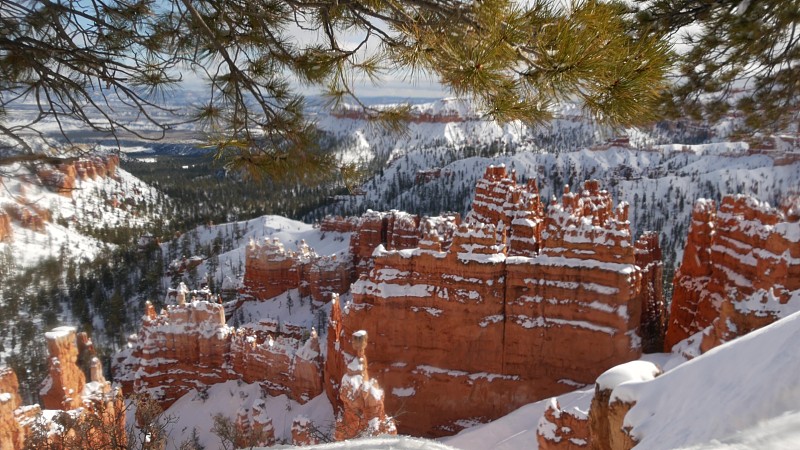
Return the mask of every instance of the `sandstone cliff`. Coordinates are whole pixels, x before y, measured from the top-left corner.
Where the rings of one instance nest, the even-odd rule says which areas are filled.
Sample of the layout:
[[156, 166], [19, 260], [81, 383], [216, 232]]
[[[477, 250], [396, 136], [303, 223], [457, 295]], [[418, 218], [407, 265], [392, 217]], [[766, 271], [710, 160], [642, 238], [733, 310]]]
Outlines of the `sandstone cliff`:
[[768, 324], [800, 308], [798, 291], [800, 287], [800, 199], [796, 197], [789, 198], [780, 208], [773, 208], [750, 197], [738, 195], [723, 197], [718, 211], [713, 201], [699, 200], [695, 205], [683, 260], [674, 278], [674, 290], [670, 318], [665, 340], [665, 348], [668, 352], [677, 343], [699, 332], [695, 339], [703, 351]]
[[[489, 168], [478, 186], [475, 209], [468, 215], [469, 223], [459, 224], [457, 218], [419, 221], [416, 249], [412, 239], [391, 239], [397, 228], [389, 225], [396, 214], [366, 213], [351, 242], [361, 277], [352, 287], [353, 302], [339, 311], [336, 304], [331, 316], [326, 390], [333, 403], [338, 404], [336, 381], [345, 374], [344, 361], [353, 357], [354, 351], [344, 337], [359, 329], [369, 330], [375, 344], [368, 349], [371, 370], [384, 386], [389, 386], [384, 404], [390, 413], [402, 409], [405, 415], [398, 425], [401, 432], [419, 435], [453, 434], [465, 419], [485, 420], [496, 418], [525, 403], [570, 390], [571, 386], [590, 383], [605, 369], [641, 355], [639, 328], [642, 317], [663, 317], [663, 311], [645, 312], [647, 308], [664, 308], [653, 287], [661, 272], [657, 242], [652, 235], [634, 247], [627, 222], [627, 204], [614, 208], [609, 194], [590, 180], [578, 194], [566, 190], [561, 202], [553, 202], [544, 212], [534, 182], [520, 187], [501, 168]], [[431, 223], [444, 224], [444, 229], [455, 229], [448, 243]], [[401, 234], [408, 236], [411, 221], [407, 221]]]
[[[41, 184], [67, 197], [71, 197], [76, 185], [76, 180], [116, 177], [116, 170], [119, 165], [119, 158], [115, 155], [107, 155], [82, 158], [75, 161], [54, 166], [45, 166], [38, 168], [35, 174]], [[12, 222], [24, 228], [39, 232], [44, 232], [45, 224], [52, 221], [52, 211], [38, 203], [27, 198], [25, 186], [23, 183], [11, 202], [0, 203], [0, 241], [8, 240], [13, 238]]]
[[76, 180], [83, 180], [103, 178], [116, 176], [116, 170], [119, 165], [119, 157], [116, 155], [106, 155], [102, 156], [84, 157], [77, 160], [61, 164], [51, 168], [45, 167], [37, 169], [37, 175], [44, 185], [65, 196], [70, 197], [76, 185]]

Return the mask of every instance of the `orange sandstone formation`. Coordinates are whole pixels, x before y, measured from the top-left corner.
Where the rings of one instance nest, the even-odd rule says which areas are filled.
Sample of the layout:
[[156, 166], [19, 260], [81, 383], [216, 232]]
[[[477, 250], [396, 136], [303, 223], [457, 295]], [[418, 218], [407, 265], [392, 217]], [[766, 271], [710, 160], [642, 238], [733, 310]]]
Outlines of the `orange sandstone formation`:
[[675, 344], [697, 333], [701, 351], [705, 351], [721, 343], [773, 322], [798, 308], [800, 284], [800, 197], [788, 198], [780, 208], [774, 208], [747, 196], [724, 196], [717, 212], [714, 202], [700, 199], [695, 205], [683, 260], [675, 276], [670, 319], [665, 340], [665, 348], [668, 352]]
[[347, 367], [347, 373], [343, 376], [339, 391], [339, 396], [342, 402], [342, 409], [336, 420], [335, 439], [339, 441], [359, 437], [363, 437], [397, 433], [394, 420], [386, 416], [383, 403], [384, 395], [376, 380], [370, 378], [368, 370], [368, 364], [365, 351], [367, 346], [368, 336], [366, 331], [360, 330], [352, 334], [351, 344], [356, 353]]
[[661, 374], [661, 369], [652, 363], [645, 361], [632, 361], [609, 369], [596, 379], [595, 392], [589, 412], [589, 439], [592, 450], [620, 450], [633, 448], [636, 443], [624, 426], [624, 417], [635, 403], [616, 395], [613, 390], [623, 383], [630, 381], [645, 381], [653, 379]]
[[[76, 179], [114, 177], [119, 163], [119, 158], [115, 155], [85, 158], [53, 167], [37, 169], [36, 175], [43, 184], [68, 197], [75, 187]], [[44, 232], [46, 223], [52, 221], [52, 212], [45, 208], [25, 200], [25, 191], [22, 186], [19, 198], [16, 203], [8, 203], [0, 205], [0, 241], [6, 240], [13, 237], [11, 226], [12, 221], [17, 222], [21, 227], [38, 232]]]
[[170, 305], [158, 315], [149, 302], [140, 333], [129, 341], [129, 349], [119, 355], [115, 363], [115, 379], [122, 383], [125, 392], [148, 393], [165, 409], [190, 390], [230, 380], [237, 379], [250, 383], [259, 383], [265, 391], [273, 395], [285, 394], [297, 402], [305, 403], [322, 392], [322, 361], [317, 334], [313, 330], [306, 340], [303, 329], [289, 324], [280, 325], [275, 321], [265, 320], [236, 329], [226, 326], [223, 305], [204, 301], [195, 301], [177, 305]]
[[19, 385], [17, 377], [13, 370], [5, 367], [0, 368], [0, 448], [5, 449], [17, 449], [22, 448], [25, 435], [24, 428], [18, 419], [18, 415], [17, 411], [20, 407], [22, 403], [19, 393]]
[[237, 438], [234, 444], [237, 448], [266, 447], [275, 445], [275, 435], [271, 417], [270, 419], [266, 414], [266, 403], [262, 400], [258, 400], [252, 407], [246, 408], [242, 408], [238, 411], [236, 420], [237, 434]]
[[354, 217], [327, 216], [320, 222], [320, 233], [327, 233], [334, 232], [343, 233], [350, 233], [356, 230], [358, 223], [358, 218]]
[[40, 395], [44, 409], [54, 409], [69, 410], [79, 408], [82, 402], [80, 395], [86, 380], [85, 374], [77, 364], [78, 360], [78, 351], [76, 331], [74, 327], [60, 327], [44, 334], [50, 356], [49, 376], [40, 391]]
[[352, 280], [353, 267], [349, 258], [337, 259], [336, 255], [319, 257], [305, 242], [301, 242], [298, 252], [286, 251], [282, 243], [276, 239], [267, 239], [262, 244], [251, 241], [246, 250], [246, 261], [244, 281], [246, 292], [261, 300], [269, 299], [292, 289], [300, 289], [300, 295], [311, 296], [316, 302], [328, 302], [332, 293], [340, 294], [347, 291]]
[[[50, 355], [50, 375], [45, 381], [41, 394], [45, 409], [67, 411], [75, 420], [73, 428], [65, 429], [50, 422], [55, 414], [42, 415], [42, 410], [38, 405], [22, 406], [18, 391], [17, 376], [9, 369], [0, 367], [0, 449], [19, 450], [27, 445], [31, 448], [60, 448], [68, 444], [75, 448], [77, 444], [83, 448], [104, 448], [112, 442], [124, 446], [126, 441], [124, 407], [119, 390], [114, 388], [104, 379], [100, 362], [92, 353], [91, 341], [83, 334], [76, 336], [75, 329], [70, 327], [59, 327], [45, 334]], [[88, 359], [87, 374], [77, 365], [80, 353]], [[33, 436], [32, 427], [39, 427], [52, 431], [42, 436]], [[91, 381], [86, 382], [87, 375]]]
[[561, 202], [554, 202], [543, 212], [534, 183], [517, 187], [502, 168], [489, 168], [484, 179], [478, 182], [480, 205], [467, 216], [470, 223], [460, 224], [447, 244], [427, 221], [421, 221], [418, 248], [390, 248], [388, 217], [370, 211], [353, 237], [353, 253], [371, 257], [372, 269], [352, 285], [353, 302], [339, 311], [335, 304], [331, 316], [326, 390], [333, 403], [338, 402], [336, 381], [345, 374], [344, 362], [356, 352], [343, 337], [359, 329], [369, 330], [374, 338], [368, 354], [375, 374], [384, 386], [391, 386], [384, 401], [388, 412], [403, 410], [405, 416], [398, 426], [403, 433], [432, 436], [455, 433], [464, 419], [484, 420], [496, 418], [524, 404], [592, 382], [605, 369], [641, 355], [640, 323], [643, 317], [663, 317], [663, 311], [643, 312], [643, 308], [664, 308], [654, 289], [661, 272], [656, 237], [647, 237], [637, 246], [632, 245], [625, 203], [613, 209], [611, 198], [595, 181], [588, 181], [580, 193], [565, 192]]
[[0, 211], [0, 242], [12, 240], [13, 238], [13, 231], [11, 227], [11, 220], [8, 214], [3, 211]]
[[299, 416], [293, 419], [291, 430], [292, 438], [292, 446], [306, 446], [319, 444], [320, 442], [319, 436], [315, 433], [314, 425], [308, 417]]
[[569, 409], [562, 409], [556, 398], [552, 398], [537, 427], [537, 441], [539, 450], [586, 450], [590, 448], [590, 430], [588, 417], [586, 413], [575, 408]]
[[64, 196], [71, 197], [71, 193], [75, 188], [77, 180], [83, 180], [103, 178], [109, 177], [114, 178], [116, 175], [116, 170], [119, 165], [119, 157], [116, 155], [105, 155], [103, 156], [86, 157], [71, 162], [60, 164], [52, 168], [41, 168], [37, 170], [37, 175], [42, 182]]

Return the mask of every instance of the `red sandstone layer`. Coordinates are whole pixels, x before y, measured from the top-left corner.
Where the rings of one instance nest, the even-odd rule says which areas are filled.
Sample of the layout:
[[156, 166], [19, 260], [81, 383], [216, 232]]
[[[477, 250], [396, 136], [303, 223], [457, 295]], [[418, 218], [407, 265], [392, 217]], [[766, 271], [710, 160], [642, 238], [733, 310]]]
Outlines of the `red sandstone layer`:
[[[391, 249], [386, 216], [371, 212], [365, 216], [364, 227], [354, 234], [354, 253], [370, 254], [373, 267], [352, 286], [353, 302], [340, 313], [333, 307], [326, 389], [331, 397], [339, 387], [336, 382], [344, 371], [343, 362], [354, 354], [343, 337], [358, 329], [369, 330], [374, 344], [368, 352], [373, 373], [388, 390], [385, 402], [388, 413], [404, 412], [398, 426], [401, 432], [422, 435], [440, 435], [456, 432], [462, 419], [488, 420], [502, 415], [523, 404], [566, 391], [574, 385], [590, 383], [605, 369], [638, 357], [641, 352], [639, 328], [644, 306], [664, 308], [660, 298], [650, 300], [661, 271], [656, 239], [651, 235], [636, 247], [631, 243], [626, 204], [613, 209], [609, 195], [594, 182], [587, 182], [580, 193], [565, 192], [562, 202], [552, 204], [544, 214], [533, 183], [518, 188], [505, 174], [505, 168], [491, 168], [478, 184], [480, 205], [468, 216], [474, 224], [459, 226], [449, 246], [442, 246], [439, 235], [420, 225], [419, 248]], [[506, 238], [510, 231], [519, 239]]]

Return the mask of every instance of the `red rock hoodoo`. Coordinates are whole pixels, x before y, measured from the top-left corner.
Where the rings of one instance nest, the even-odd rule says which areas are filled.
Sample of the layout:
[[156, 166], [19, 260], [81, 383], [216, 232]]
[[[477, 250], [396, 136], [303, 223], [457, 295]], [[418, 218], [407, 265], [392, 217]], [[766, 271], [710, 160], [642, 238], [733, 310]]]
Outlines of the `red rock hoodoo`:
[[149, 303], [139, 334], [131, 338], [128, 350], [120, 354], [114, 365], [115, 379], [121, 383], [125, 392], [148, 393], [165, 409], [189, 391], [229, 380], [239, 379], [248, 383], [259, 383], [265, 391], [275, 396], [283, 394], [303, 404], [323, 392], [322, 361], [317, 334], [313, 330], [307, 338], [303, 328], [270, 320], [264, 320], [237, 329], [226, 326], [223, 305], [204, 301], [195, 301], [179, 305], [170, 305], [158, 315]]
[[17, 377], [13, 370], [4, 367], [0, 369], [0, 448], [5, 449], [18, 449], [22, 448], [25, 436], [24, 428], [18, 419], [17, 411], [20, 407], [22, 403], [19, 393], [19, 385]]
[[13, 240], [13, 231], [11, 227], [11, 220], [8, 214], [3, 211], [0, 211], [0, 242]]
[[[625, 204], [613, 209], [611, 198], [594, 180], [586, 183], [581, 193], [565, 192], [561, 203], [553, 202], [544, 212], [534, 183], [518, 187], [502, 167], [490, 167], [478, 185], [477, 204], [465, 224], [441, 219], [419, 221], [417, 249], [412, 247], [413, 239], [391, 240], [388, 217], [372, 212], [366, 214], [352, 240], [354, 258], [359, 264], [360, 279], [352, 285], [353, 301], [340, 312], [335, 304], [331, 316], [326, 389], [333, 403], [338, 404], [336, 381], [346, 374], [344, 363], [356, 354], [344, 337], [356, 330], [369, 330], [373, 344], [368, 351], [373, 375], [392, 390], [386, 392], [385, 407], [390, 413], [403, 409], [404, 415], [398, 426], [402, 433], [432, 436], [454, 433], [466, 419], [485, 421], [501, 416], [524, 404], [573, 389], [575, 385], [589, 384], [608, 367], [637, 358], [641, 353], [640, 323], [644, 306], [663, 307], [663, 302], [646, 297], [655, 293], [645, 285], [661, 276], [656, 240], [650, 237], [637, 247], [632, 244]], [[437, 229], [456, 229], [449, 241]], [[368, 270], [367, 255], [372, 255], [372, 269]], [[636, 264], [647, 261], [646, 270]]]
[[60, 327], [44, 334], [50, 356], [49, 376], [39, 393], [45, 409], [71, 410], [80, 407], [82, 403], [80, 395], [86, 382], [86, 376], [78, 365], [78, 348], [76, 330], [72, 327]]
[[299, 416], [293, 419], [291, 430], [292, 438], [292, 446], [305, 446], [320, 444], [320, 439], [315, 430], [314, 425], [311, 420], [304, 416]]
[[800, 299], [800, 199], [792, 196], [778, 209], [747, 196], [724, 196], [717, 212], [714, 202], [700, 199], [695, 205], [683, 260], [675, 275], [673, 298], [669, 323], [665, 339], [665, 350], [669, 351], [677, 343], [697, 333], [701, 352], [766, 325], [795, 310]]
[[[124, 406], [120, 392], [104, 379], [100, 361], [94, 356], [92, 343], [85, 334], [76, 335], [74, 327], [59, 327], [45, 334], [50, 358], [50, 375], [45, 381], [40, 393], [45, 409], [68, 411], [79, 426], [67, 430], [50, 422], [57, 415], [53, 414], [43, 415], [39, 405], [23, 406], [19, 394], [16, 374], [8, 368], [0, 368], [0, 449], [18, 450], [25, 448], [61, 448], [68, 443], [80, 442], [83, 448], [106, 448], [113, 440], [116, 445], [126, 445]], [[46, 436], [34, 437], [43, 441], [25, 442], [32, 438], [32, 429], [35, 425], [51, 431]], [[78, 360], [86, 359], [87, 374], [78, 366]], [[92, 425], [80, 426], [83, 421]], [[86, 382], [87, 375], [91, 381]]]
[[386, 416], [384, 409], [384, 392], [378, 385], [376, 380], [370, 378], [368, 370], [368, 364], [365, 351], [367, 346], [368, 336], [366, 331], [360, 330], [352, 333], [351, 346], [355, 351], [355, 355], [347, 366], [347, 372], [342, 378], [339, 391], [339, 396], [342, 403], [342, 408], [336, 420], [335, 440], [340, 441], [360, 437], [373, 436], [398, 433], [393, 419]]
[[250, 407], [241, 408], [237, 413], [236, 424], [238, 432], [234, 445], [238, 448], [267, 447], [275, 445], [275, 434], [272, 419], [267, 416], [266, 404], [263, 400], [259, 400]]

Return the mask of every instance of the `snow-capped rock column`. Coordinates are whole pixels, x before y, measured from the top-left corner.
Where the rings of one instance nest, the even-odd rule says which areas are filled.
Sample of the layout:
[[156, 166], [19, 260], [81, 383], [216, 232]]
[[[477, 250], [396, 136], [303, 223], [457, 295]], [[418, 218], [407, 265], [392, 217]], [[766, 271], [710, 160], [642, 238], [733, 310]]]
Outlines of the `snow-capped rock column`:
[[53, 409], [70, 410], [78, 408], [82, 405], [81, 393], [86, 383], [85, 373], [77, 365], [79, 353], [76, 343], [76, 331], [74, 327], [59, 327], [45, 334], [50, 360], [49, 375], [45, 380], [40, 391], [40, 396], [45, 409]]
[[18, 392], [19, 385], [17, 377], [14, 371], [9, 368], [0, 368], [0, 449], [10, 449], [21, 448], [24, 437], [23, 429], [15, 417], [15, 411], [21, 404], [21, 399]]
[[267, 416], [266, 404], [263, 400], [259, 400], [250, 408], [242, 408], [237, 412], [236, 426], [239, 432], [237, 441], [234, 443], [237, 448], [249, 448], [262, 446], [266, 447], [275, 445], [275, 436], [273, 424], [271, 418]]
[[0, 211], [0, 242], [12, 239], [13, 235], [11, 225], [11, 221], [9, 215], [2, 211]]
[[384, 393], [375, 380], [369, 378], [365, 351], [368, 340], [367, 332], [362, 329], [353, 333], [351, 343], [357, 354], [347, 366], [347, 372], [342, 379], [339, 394], [343, 407], [336, 421], [335, 438], [338, 441], [359, 437], [389, 434], [396, 434], [396, 427], [393, 419], [386, 416], [383, 403]]

